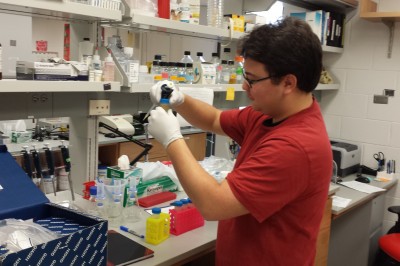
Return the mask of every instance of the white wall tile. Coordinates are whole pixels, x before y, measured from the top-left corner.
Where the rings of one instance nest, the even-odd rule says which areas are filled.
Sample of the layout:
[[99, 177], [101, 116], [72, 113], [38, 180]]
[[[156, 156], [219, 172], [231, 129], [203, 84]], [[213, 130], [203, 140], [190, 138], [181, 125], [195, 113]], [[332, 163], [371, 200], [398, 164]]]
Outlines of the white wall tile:
[[323, 113], [334, 115], [349, 116], [357, 118], [366, 118], [367, 108], [368, 96], [359, 94], [339, 93], [329, 93], [327, 94], [323, 93], [321, 99], [321, 104], [323, 107]]
[[[386, 197], [390, 199], [391, 201], [393, 198], [397, 198], [400, 199], [400, 183], [398, 182], [397, 182], [394, 187], [393, 187], [387, 191]], [[398, 178], [398, 173], [397, 176]]]
[[360, 119], [347, 117], [343, 117], [342, 121], [341, 132], [341, 138], [343, 139], [362, 142], [373, 144], [384, 145], [388, 145], [389, 141], [389, 137], [390, 123], [386, 122], [378, 121], [374, 120]]
[[395, 89], [398, 77], [398, 73], [394, 71], [383, 71], [361, 70], [348, 70], [346, 81], [345, 92], [359, 94], [364, 94], [369, 95], [375, 93], [382, 94], [383, 89]]
[[328, 115], [324, 115], [324, 119], [327, 131], [330, 138], [340, 138], [341, 119], [341, 117], [340, 116]]
[[400, 34], [399, 23], [396, 23], [395, 28], [393, 43], [392, 49], [391, 58], [388, 58], [389, 35], [389, 31], [387, 26], [382, 23], [378, 23], [380, 28], [378, 31], [376, 30], [370, 32], [371, 36], [376, 40], [375, 47], [373, 54], [373, 69], [380, 70], [400, 70], [400, 64], [398, 64], [400, 57], [400, 46], [395, 44], [397, 44], [400, 42]]
[[[391, 125], [390, 138], [390, 146], [396, 147], [400, 148], [400, 124], [396, 123], [392, 123]], [[400, 164], [400, 161], [399, 162]]]
[[385, 121], [398, 122], [400, 123], [400, 95], [399, 95], [395, 97], [389, 97], [388, 102], [388, 104], [377, 104], [373, 103], [373, 95], [369, 95], [368, 105], [368, 109], [367, 118], [370, 119]]
[[[386, 161], [387, 160], [395, 160], [400, 163], [400, 148], [395, 148], [389, 145], [389, 146], [376, 145], [368, 144], [364, 143], [363, 145], [362, 164], [375, 169], [377, 168], [377, 161], [373, 158], [373, 154], [379, 152], [380, 152], [384, 153]], [[396, 172], [399, 172], [400, 169], [396, 169]], [[400, 194], [398, 196], [400, 199]]]

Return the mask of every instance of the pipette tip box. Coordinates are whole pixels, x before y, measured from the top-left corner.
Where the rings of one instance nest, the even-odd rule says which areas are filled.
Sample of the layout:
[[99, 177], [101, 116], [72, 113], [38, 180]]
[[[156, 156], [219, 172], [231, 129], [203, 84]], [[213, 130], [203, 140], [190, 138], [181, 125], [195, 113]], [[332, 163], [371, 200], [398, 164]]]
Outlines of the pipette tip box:
[[[27, 220], [31, 219], [35, 222], [39, 223], [51, 230], [59, 233], [60, 237], [54, 240], [38, 245], [27, 248], [17, 252], [12, 253], [3, 248], [0, 257], [0, 266], [7, 265], [38, 265], [40, 261], [41, 265], [90, 265], [96, 262], [96, 265], [106, 265], [107, 243], [107, 221], [70, 209], [49, 202], [45, 195], [38, 189], [7, 150], [6, 145], [0, 145], [0, 220], [12, 218], [17, 219]], [[52, 229], [51, 224], [62, 221], [69, 228], [61, 227], [63, 228]]]

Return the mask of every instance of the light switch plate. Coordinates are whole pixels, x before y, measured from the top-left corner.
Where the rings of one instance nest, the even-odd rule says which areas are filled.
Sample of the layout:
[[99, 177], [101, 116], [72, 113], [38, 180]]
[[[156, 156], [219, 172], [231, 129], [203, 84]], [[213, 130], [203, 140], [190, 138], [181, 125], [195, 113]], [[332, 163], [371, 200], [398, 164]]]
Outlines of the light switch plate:
[[382, 95], [374, 95], [373, 103], [378, 104], [388, 104], [388, 96]]

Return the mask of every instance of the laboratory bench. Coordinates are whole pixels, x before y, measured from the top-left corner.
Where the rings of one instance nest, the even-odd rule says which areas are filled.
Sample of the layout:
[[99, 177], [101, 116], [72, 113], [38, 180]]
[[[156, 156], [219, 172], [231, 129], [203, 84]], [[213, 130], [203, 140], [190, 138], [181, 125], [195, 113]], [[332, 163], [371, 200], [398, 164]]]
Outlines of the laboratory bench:
[[[151, 249], [155, 252], [154, 257], [137, 262], [131, 265], [139, 266], [156, 265], [183, 265], [186, 263], [196, 261], [202, 263], [194, 265], [214, 265], [214, 253], [216, 241], [218, 221], [205, 221], [205, 225], [196, 229], [190, 231], [178, 236], [172, 235], [163, 242], [157, 245], [148, 244], [142, 239], [120, 230], [118, 225], [109, 225], [109, 229], [115, 230], [133, 240]], [[324, 243], [326, 240], [326, 232], [329, 240], [329, 229], [331, 213], [330, 208], [331, 201], [328, 200], [324, 216], [325, 226], [322, 222], [319, 238], [319, 243]], [[121, 224], [139, 233], [145, 234], [145, 220], [150, 215], [141, 208], [141, 221], [134, 223]], [[49, 193], [47, 196], [51, 202], [58, 203], [71, 199], [70, 191], [61, 191], [55, 196]], [[327, 265], [322, 263], [327, 259], [322, 257], [328, 254], [322, 249], [327, 249], [327, 246], [322, 246], [319, 244], [317, 250], [316, 265]], [[76, 194], [75, 205], [83, 209], [89, 202], [83, 199], [80, 195]], [[334, 194], [340, 187], [331, 184], [329, 192], [329, 196]], [[186, 194], [183, 192], [177, 192], [177, 199], [185, 198]], [[168, 202], [157, 206], [169, 206]]]
[[[386, 182], [371, 181], [370, 185], [385, 189], [385, 191], [368, 194], [340, 185], [340, 189], [334, 195], [351, 200], [345, 208], [334, 206], [332, 208], [332, 212], [331, 233], [329, 243], [328, 266], [340, 266], [344, 265], [359, 266], [373, 265], [374, 260], [378, 249], [378, 238], [387, 232], [383, 232], [383, 219], [385, 210], [385, 197], [388, 190], [395, 187], [397, 180], [395, 177], [393, 180]], [[343, 178], [343, 182], [352, 181], [358, 177], [354, 174]], [[375, 177], [370, 176], [372, 180]]]

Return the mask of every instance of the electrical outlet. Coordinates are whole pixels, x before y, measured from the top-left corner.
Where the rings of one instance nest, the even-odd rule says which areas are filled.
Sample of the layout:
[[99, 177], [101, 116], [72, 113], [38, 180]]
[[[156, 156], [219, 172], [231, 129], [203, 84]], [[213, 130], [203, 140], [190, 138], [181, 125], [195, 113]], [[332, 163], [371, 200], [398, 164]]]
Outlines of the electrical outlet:
[[109, 115], [110, 113], [110, 100], [90, 100], [89, 103], [89, 115]]

